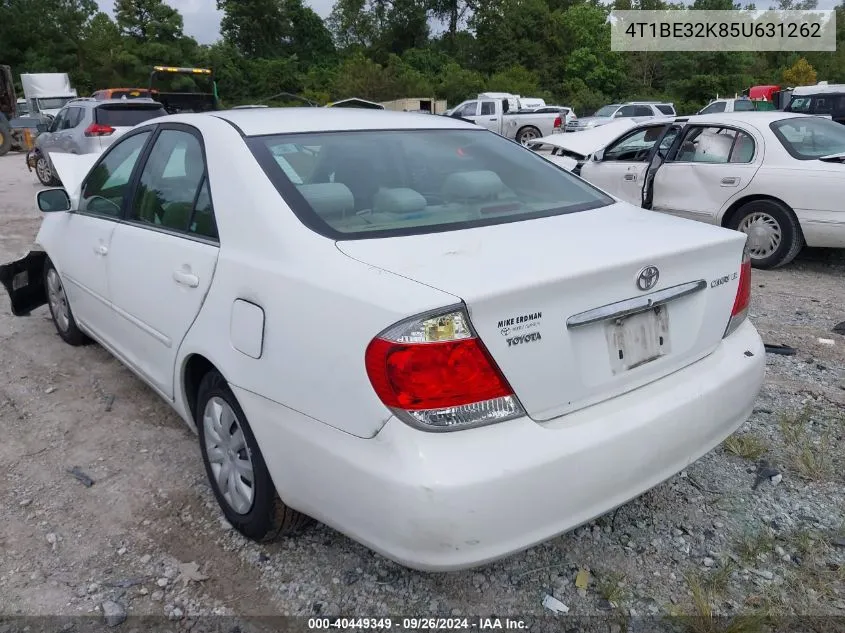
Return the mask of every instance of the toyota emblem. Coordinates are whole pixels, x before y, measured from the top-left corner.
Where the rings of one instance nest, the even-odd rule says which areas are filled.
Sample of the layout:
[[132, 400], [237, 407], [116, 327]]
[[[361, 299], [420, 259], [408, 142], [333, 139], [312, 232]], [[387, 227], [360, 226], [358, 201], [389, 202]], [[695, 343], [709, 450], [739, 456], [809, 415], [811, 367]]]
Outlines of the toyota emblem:
[[636, 278], [636, 284], [639, 289], [643, 291], [649, 290], [657, 284], [659, 277], [659, 270], [654, 266], [646, 266], [640, 270]]

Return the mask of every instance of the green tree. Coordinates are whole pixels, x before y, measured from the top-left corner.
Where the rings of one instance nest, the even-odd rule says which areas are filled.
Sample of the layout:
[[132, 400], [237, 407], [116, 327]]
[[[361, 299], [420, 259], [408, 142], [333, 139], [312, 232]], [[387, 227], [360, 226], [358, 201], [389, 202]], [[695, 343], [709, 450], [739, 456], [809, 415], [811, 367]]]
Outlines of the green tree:
[[115, 0], [114, 11], [117, 25], [121, 33], [130, 36], [140, 43], [155, 42], [173, 42], [179, 40], [183, 35], [183, 18], [179, 12], [160, 0]]

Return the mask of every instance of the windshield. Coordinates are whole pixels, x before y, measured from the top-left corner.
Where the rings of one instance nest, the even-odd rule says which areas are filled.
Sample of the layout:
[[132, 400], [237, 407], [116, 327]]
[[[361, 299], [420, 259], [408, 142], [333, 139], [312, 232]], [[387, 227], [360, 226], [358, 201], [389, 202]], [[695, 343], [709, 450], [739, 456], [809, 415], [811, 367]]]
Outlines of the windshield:
[[608, 105], [601, 108], [593, 115], [596, 117], [611, 117], [619, 107], [618, 103], [613, 105]]
[[310, 228], [332, 239], [354, 239], [426, 233], [517, 221], [581, 211], [613, 204], [613, 199], [523, 147], [485, 130], [385, 130], [375, 134], [370, 131], [275, 135], [250, 138], [247, 144], [294, 212]]
[[38, 98], [37, 100], [40, 110], [57, 110], [61, 108], [74, 97], [51, 97], [49, 98]]
[[845, 153], [845, 126], [828, 119], [816, 117], [798, 117], [781, 120], [771, 123], [770, 127], [786, 150], [795, 158], [802, 160], [810, 160], [833, 154]]

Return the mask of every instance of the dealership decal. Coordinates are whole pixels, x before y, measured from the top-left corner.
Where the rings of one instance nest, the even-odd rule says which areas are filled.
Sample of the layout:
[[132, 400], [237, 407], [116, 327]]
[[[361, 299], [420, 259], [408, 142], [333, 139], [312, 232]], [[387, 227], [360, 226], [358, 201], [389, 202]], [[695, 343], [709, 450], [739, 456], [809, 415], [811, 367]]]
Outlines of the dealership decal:
[[540, 332], [533, 332], [523, 335], [516, 336], [505, 339], [509, 347], [525, 343], [529, 343], [541, 340], [541, 336]]
[[516, 316], [500, 320], [497, 326], [504, 337], [516, 332], [521, 332], [537, 328], [539, 327], [542, 316], [542, 312], [536, 312]]

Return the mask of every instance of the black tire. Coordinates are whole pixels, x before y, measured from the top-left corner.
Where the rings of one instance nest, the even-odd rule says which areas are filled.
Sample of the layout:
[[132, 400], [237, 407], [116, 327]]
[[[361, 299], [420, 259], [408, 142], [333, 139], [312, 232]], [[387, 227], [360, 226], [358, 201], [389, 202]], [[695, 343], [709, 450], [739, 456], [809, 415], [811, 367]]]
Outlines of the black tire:
[[61, 185], [61, 181], [54, 174], [52, 165], [47, 157], [39, 153], [36, 159], [36, 176], [43, 185], [52, 187]]
[[749, 249], [751, 253], [751, 262], [753, 267], [763, 269], [771, 269], [783, 266], [791, 262], [799, 253], [805, 244], [799, 223], [792, 210], [778, 200], [762, 199], [749, 202], [740, 207], [730, 223], [730, 228], [748, 233], [748, 224], [756, 216], [780, 235], [780, 240], [776, 247], [771, 251], [767, 249], [755, 249], [749, 233]]
[[[60, 337], [67, 343], [73, 346], [81, 346], [91, 341], [79, 328], [75, 321], [70, 304], [65, 293], [63, 283], [60, 276], [50, 260], [46, 258], [44, 266], [44, 286], [48, 301], [47, 301], [53, 322]], [[58, 287], [52, 285], [58, 282]], [[54, 295], [58, 292], [59, 296]]]
[[10, 128], [5, 123], [0, 123], [0, 157], [6, 154], [10, 151], [12, 144], [12, 136]]
[[523, 145], [526, 145], [526, 143], [542, 137], [542, 134], [539, 129], [533, 126], [525, 126], [518, 131], [516, 141]]
[[[215, 496], [228, 522], [244, 536], [257, 541], [269, 541], [279, 537], [296, 533], [311, 521], [309, 517], [286, 506], [278, 495], [257, 442], [252, 432], [246, 417], [238, 402], [222, 375], [213, 369], [205, 375], [199, 385], [195, 418], [205, 470]], [[217, 481], [208, 453], [210, 439], [206, 434], [206, 407], [213, 398], [221, 399], [229, 406], [244, 437], [253, 473], [252, 491], [253, 497], [251, 505], [246, 512], [238, 512], [227, 500]], [[229, 425], [230, 432], [234, 425]]]

